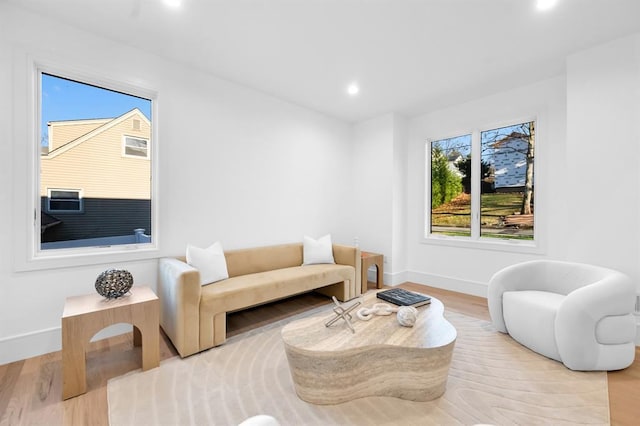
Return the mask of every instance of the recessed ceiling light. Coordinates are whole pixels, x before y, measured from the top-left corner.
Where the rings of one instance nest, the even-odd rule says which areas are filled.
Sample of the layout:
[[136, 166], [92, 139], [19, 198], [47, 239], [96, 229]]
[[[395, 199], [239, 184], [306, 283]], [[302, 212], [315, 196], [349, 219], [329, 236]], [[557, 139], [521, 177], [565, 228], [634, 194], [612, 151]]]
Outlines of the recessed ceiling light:
[[347, 92], [350, 96], [354, 96], [358, 94], [359, 92], [359, 87], [357, 83], [351, 83], [347, 88]]
[[558, 0], [537, 0], [537, 9], [541, 11], [548, 10], [552, 8], [556, 5], [557, 1]]
[[171, 8], [177, 9], [178, 8], [181, 6], [182, 0], [163, 0], [163, 3], [167, 6]]

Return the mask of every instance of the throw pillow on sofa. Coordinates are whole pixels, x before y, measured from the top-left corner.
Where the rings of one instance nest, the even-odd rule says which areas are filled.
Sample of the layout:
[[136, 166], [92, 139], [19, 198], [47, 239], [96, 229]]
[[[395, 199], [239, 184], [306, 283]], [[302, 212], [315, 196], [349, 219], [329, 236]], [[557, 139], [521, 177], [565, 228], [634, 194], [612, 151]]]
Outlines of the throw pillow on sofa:
[[200, 284], [205, 285], [229, 278], [226, 262], [222, 246], [220, 242], [216, 242], [205, 249], [194, 246], [189, 244], [187, 247], [186, 258], [188, 264], [199, 270], [200, 274]]
[[318, 264], [335, 264], [335, 259], [334, 261], [332, 243], [330, 234], [328, 234], [316, 240], [308, 236], [304, 236], [303, 251], [303, 265]]

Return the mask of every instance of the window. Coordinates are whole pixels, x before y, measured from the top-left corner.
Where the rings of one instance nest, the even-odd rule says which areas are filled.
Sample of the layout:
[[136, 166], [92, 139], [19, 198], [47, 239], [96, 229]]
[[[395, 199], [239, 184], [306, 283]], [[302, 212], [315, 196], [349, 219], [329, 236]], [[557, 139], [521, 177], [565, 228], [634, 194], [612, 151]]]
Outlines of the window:
[[82, 198], [80, 190], [56, 189], [48, 189], [48, 210], [50, 213], [63, 212], [82, 212]]
[[430, 232], [436, 234], [462, 236], [471, 236], [471, 189], [470, 185], [471, 147], [471, 134], [462, 136], [446, 139], [431, 142], [431, 211]]
[[481, 162], [483, 168], [480, 215], [481, 223], [481, 237], [529, 240], [533, 239], [534, 218], [533, 214], [534, 202], [534, 172], [535, 122], [527, 122], [519, 124], [485, 131], [480, 134], [482, 155]]
[[134, 137], [126, 136], [124, 138], [124, 155], [126, 156], [144, 158], [148, 158], [148, 140]]
[[531, 244], [534, 240], [534, 176], [535, 120], [497, 128], [472, 132], [460, 136], [430, 141], [427, 145], [427, 193], [426, 238], [478, 241], [516, 240]]
[[[153, 101], [151, 97], [140, 96], [135, 88], [101, 83], [86, 77], [76, 78], [37, 70], [39, 86], [38, 100], [40, 119], [38, 163], [35, 189], [39, 195], [40, 208], [35, 211], [40, 230], [34, 233], [36, 241], [35, 257], [63, 252], [84, 253], [89, 248], [107, 249], [128, 246], [128, 250], [153, 241], [154, 210], [152, 206], [152, 160], [151, 154], [153, 141], [152, 124]], [[132, 157], [151, 161], [131, 161]]]

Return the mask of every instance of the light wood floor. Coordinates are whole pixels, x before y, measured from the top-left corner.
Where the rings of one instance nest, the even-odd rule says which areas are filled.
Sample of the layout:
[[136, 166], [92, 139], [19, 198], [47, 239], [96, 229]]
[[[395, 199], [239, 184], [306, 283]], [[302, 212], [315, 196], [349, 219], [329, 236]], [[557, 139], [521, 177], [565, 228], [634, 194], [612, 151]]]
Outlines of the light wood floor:
[[[141, 359], [140, 349], [132, 346], [132, 334], [126, 334], [93, 343], [87, 357], [88, 393], [61, 402], [61, 352], [56, 352], [0, 366], [0, 425], [108, 425], [106, 386], [108, 380], [140, 367]], [[636, 425], [640, 416], [640, 350], [636, 347], [636, 360], [630, 368], [617, 372], [608, 373], [611, 420], [611, 425]], [[326, 297], [313, 293], [309, 293], [282, 301], [228, 315], [228, 336], [234, 335], [301, 312], [311, 308], [328, 304]], [[486, 299], [406, 282], [402, 287], [430, 294], [443, 301], [447, 310], [454, 311], [489, 321]], [[161, 360], [178, 355], [165, 335], [161, 333]]]

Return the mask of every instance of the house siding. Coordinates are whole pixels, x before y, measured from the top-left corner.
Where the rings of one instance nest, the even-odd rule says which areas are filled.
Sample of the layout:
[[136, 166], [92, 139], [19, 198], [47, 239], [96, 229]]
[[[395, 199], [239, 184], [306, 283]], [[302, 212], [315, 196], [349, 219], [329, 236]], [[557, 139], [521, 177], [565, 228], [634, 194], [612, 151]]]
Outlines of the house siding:
[[96, 129], [111, 120], [107, 119], [105, 120], [73, 121], [74, 122], [57, 122], [49, 123], [48, 129], [49, 149], [50, 152]]
[[[149, 140], [148, 149], [152, 149], [150, 122], [138, 111], [134, 110], [115, 119], [103, 121], [99, 127], [94, 126], [101, 120], [91, 120], [94, 124], [56, 125], [53, 134], [53, 146], [58, 148], [41, 156], [40, 189], [41, 209], [63, 222], [49, 228], [41, 236], [42, 243], [51, 242], [128, 235], [133, 235], [134, 229], [143, 228], [147, 235], [151, 235], [151, 158], [124, 156], [124, 137], [129, 136]], [[50, 189], [80, 190], [82, 199], [82, 212], [49, 211], [47, 201]], [[59, 144], [58, 137], [63, 140], [72, 139], [64, 144]], [[62, 128], [66, 133], [56, 131]], [[81, 135], [79, 129], [86, 132]]]
[[[51, 242], [128, 235], [134, 235], [134, 229], [140, 228], [145, 229], [145, 234], [151, 235], [151, 200], [86, 198], [83, 201], [83, 213], [55, 213], [56, 218], [60, 219], [62, 223], [47, 230], [41, 237], [42, 243]], [[46, 212], [47, 197], [41, 197], [41, 209]]]
[[510, 189], [521, 189], [524, 187], [526, 178], [526, 154], [528, 146], [528, 142], [522, 139], [510, 139], [501, 146], [495, 148], [494, 154], [495, 180], [495, 186], [496, 190], [504, 192]]
[[[151, 199], [151, 184], [150, 180], [151, 164], [149, 159], [127, 157], [123, 156], [123, 134], [150, 140], [150, 127], [148, 122], [136, 116], [130, 118], [61, 154], [57, 155], [52, 151], [49, 155], [42, 156], [41, 167], [41, 197], [46, 197], [49, 189], [82, 189], [84, 198], [127, 199]], [[133, 119], [140, 119], [140, 130], [133, 130]]]

